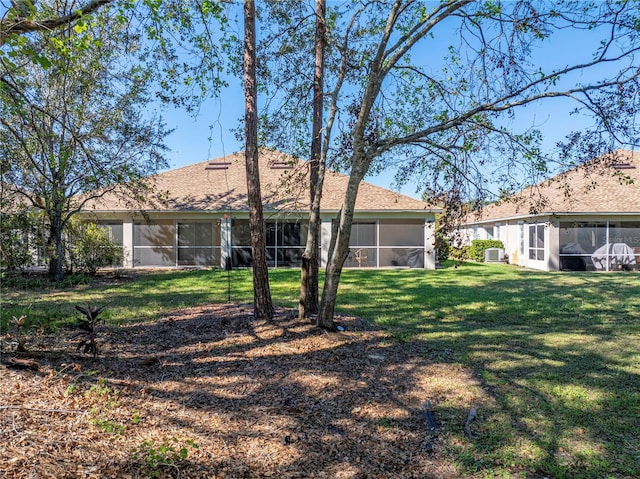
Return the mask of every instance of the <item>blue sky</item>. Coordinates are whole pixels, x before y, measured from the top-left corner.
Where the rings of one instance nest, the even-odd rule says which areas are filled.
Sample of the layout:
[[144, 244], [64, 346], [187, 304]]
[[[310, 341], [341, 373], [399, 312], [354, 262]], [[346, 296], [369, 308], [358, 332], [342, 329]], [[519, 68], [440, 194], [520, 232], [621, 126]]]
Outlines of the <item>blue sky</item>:
[[[223, 92], [220, 98], [209, 100], [203, 105], [197, 119], [180, 110], [166, 110], [164, 114], [168, 126], [176, 129], [167, 139], [166, 143], [171, 150], [168, 155], [172, 168], [220, 157], [243, 149], [243, 145], [237, 141], [232, 130], [238, 127], [243, 116], [244, 98], [240, 79], [230, 78], [231, 86]], [[535, 104], [516, 110], [514, 120], [507, 125], [518, 131], [523, 131], [530, 127], [534, 127], [542, 131], [545, 148], [550, 149], [572, 131], [579, 130], [589, 125], [590, 119], [570, 114], [576, 104], [566, 99], [557, 98]], [[587, 61], [602, 35], [592, 30], [579, 33], [568, 31], [556, 35], [541, 47], [532, 52], [532, 56], [544, 68], [559, 68], [580, 61]], [[388, 170], [365, 180], [380, 186], [390, 187], [393, 181], [394, 170]], [[401, 189], [402, 193], [419, 198], [420, 192], [415, 191], [415, 186], [410, 184]], [[569, 80], [582, 83], [589, 82], [590, 78], [576, 74]], [[443, 35], [443, 45], [445, 50], [451, 39]], [[414, 54], [414, 59], [419, 58], [419, 54]]]

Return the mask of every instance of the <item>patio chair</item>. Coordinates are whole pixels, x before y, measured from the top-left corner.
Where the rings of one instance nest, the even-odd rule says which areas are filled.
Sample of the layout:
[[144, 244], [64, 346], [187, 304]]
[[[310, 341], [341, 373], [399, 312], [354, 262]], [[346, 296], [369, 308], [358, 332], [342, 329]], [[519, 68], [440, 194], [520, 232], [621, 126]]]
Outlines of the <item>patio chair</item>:
[[358, 249], [355, 253], [354, 255], [355, 259], [358, 264], [358, 267], [369, 266], [368, 259], [368, 257], [366, 253], [366, 250]]

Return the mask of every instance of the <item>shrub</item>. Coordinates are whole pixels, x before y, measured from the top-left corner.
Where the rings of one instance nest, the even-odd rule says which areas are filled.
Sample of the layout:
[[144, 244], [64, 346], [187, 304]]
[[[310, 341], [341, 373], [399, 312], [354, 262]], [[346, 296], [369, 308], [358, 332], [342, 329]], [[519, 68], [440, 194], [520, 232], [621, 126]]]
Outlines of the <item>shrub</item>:
[[450, 250], [451, 248], [449, 239], [444, 237], [443, 233], [437, 232], [435, 236], [435, 243], [434, 245], [436, 249], [436, 258], [438, 263], [442, 263], [448, 259], [450, 255]]
[[472, 242], [469, 253], [470, 259], [480, 262], [484, 262], [485, 258], [485, 253], [486, 249], [491, 248], [504, 248], [502, 241], [498, 240], [472, 240]]
[[95, 275], [98, 269], [104, 267], [121, 265], [123, 260], [123, 251], [122, 247], [109, 238], [108, 230], [98, 225], [91, 223], [83, 223], [85, 224], [75, 225], [70, 235], [71, 244], [69, 250], [69, 258], [72, 270], [76, 269], [91, 275]]
[[449, 252], [449, 257], [454, 260], [459, 261], [467, 260], [471, 258], [470, 254], [471, 246], [466, 245], [464, 246], [458, 246], [460, 247], [451, 246]]

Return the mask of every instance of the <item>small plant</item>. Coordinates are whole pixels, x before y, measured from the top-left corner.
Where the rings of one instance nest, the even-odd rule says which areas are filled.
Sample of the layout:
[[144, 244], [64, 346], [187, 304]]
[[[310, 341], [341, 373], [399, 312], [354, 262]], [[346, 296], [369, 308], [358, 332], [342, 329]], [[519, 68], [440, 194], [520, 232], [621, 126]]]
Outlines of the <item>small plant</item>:
[[69, 385], [68, 385], [64, 393], [63, 394], [64, 397], [68, 397], [71, 396], [76, 393], [78, 389], [78, 385], [74, 383], [73, 383]]
[[99, 317], [105, 307], [96, 308], [98, 307], [88, 305], [88, 307], [84, 308], [76, 305], [75, 307], [84, 317], [78, 319], [77, 327], [82, 330], [71, 337], [73, 338], [71, 339], [82, 338], [76, 349], [78, 350], [83, 349], [85, 353], [91, 353], [94, 358], [97, 357], [99, 349], [97, 342], [97, 335], [99, 331], [98, 323], [102, 321]]
[[99, 419], [95, 419], [92, 423], [106, 433], [115, 435], [117, 437], [124, 436], [126, 432], [126, 426], [120, 424], [114, 421]]
[[131, 423], [135, 425], [139, 424], [141, 420], [140, 414], [139, 411], [135, 410], [134, 409], [133, 414], [131, 419]]
[[383, 427], [385, 429], [390, 429], [393, 427], [393, 423], [391, 419], [391, 418], [385, 416], [383, 417], [378, 418], [377, 422], [379, 426]]
[[165, 438], [160, 445], [156, 445], [150, 440], [145, 440], [134, 452], [133, 457], [135, 461], [141, 461], [143, 472], [149, 477], [164, 477], [163, 472], [170, 468], [178, 469], [180, 463], [186, 461], [189, 453], [189, 448], [198, 450], [199, 446], [192, 440], [186, 440], [181, 446], [175, 437], [170, 441]]
[[15, 332], [15, 343], [17, 343], [15, 351], [19, 352], [26, 352], [26, 348], [24, 342], [23, 332], [24, 328], [23, 327], [26, 319], [26, 315], [21, 315], [20, 318], [13, 317], [11, 321], [11, 325], [12, 325]]

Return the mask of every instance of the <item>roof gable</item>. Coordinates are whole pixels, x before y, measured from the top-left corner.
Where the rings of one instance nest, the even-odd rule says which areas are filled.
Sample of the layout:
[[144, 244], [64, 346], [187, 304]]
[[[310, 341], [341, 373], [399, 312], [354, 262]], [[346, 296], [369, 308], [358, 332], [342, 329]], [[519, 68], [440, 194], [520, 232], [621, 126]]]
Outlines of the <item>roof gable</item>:
[[[227, 156], [167, 171], [150, 177], [155, 189], [167, 198], [163, 204], [149, 202], [138, 207], [161, 211], [248, 211], [248, 206], [244, 152], [238, 152]], [[308, 163], [272, 150], [261, 149], [259, 158], [261, 190], [265, 211], [307, 211], [309, 207]], [[356, 211], [440, 211], [424, 202], [362, 181], [356, 203]], [[341, 208], [349, 177], [327, 170], [325, 177], [322, 202], [322, 211], [336, 211]], [[108, 194], [88, 205], [86, 209], [113, 211], [131, 210], [131, 206], [118, 199], [117, 194]]]

